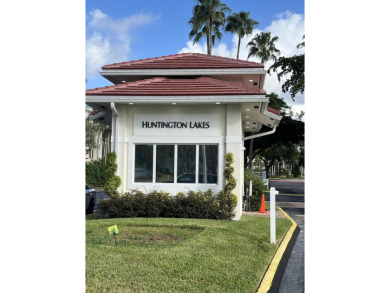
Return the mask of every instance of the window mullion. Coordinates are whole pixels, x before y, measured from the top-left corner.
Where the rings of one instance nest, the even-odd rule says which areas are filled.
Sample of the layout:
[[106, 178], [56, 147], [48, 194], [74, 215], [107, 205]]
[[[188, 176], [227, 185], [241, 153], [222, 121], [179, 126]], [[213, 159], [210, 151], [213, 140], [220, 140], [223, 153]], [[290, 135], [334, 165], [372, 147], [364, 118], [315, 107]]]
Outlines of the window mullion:
[[177, 177], [178, 163], [178, 146], [176, 143], [174, 146], [174, 182], [176, 185], [177, 181]]
[[157, 149], [156, 144], [153, 144], [153, 183], [156, 183], [156, 158], [157, 156], [156, 151]]
[[195, 171], [195, 183], [198, 184], [199, 184], [199, 145], [196, 145], [196, 154]]

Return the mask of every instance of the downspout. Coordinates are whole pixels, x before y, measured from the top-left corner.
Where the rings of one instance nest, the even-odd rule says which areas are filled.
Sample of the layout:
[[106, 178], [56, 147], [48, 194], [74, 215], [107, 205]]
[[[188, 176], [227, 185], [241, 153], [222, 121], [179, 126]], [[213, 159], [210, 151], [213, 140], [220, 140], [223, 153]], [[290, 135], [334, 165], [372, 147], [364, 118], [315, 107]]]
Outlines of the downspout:
[[243, 138], [244, 141], [250, 139], [252, 139], [268, 135], [275, 133], [277, 127], [276, 125], [276, 123], [271, 131], [270, 131], [258, 134], [249, 136]]
[[111, 108], [112, 112], [115, 122], [116, 123], [112, 123], [114, 136], [113, 142], [114, 140], [114, 145], [113, 147], [114, 151], [118, 157], [118, 135], [119, 121], [118, 116], [119, 118], [119, 114], [115, 107], [115, 103], [113, 102], [111, 102]]

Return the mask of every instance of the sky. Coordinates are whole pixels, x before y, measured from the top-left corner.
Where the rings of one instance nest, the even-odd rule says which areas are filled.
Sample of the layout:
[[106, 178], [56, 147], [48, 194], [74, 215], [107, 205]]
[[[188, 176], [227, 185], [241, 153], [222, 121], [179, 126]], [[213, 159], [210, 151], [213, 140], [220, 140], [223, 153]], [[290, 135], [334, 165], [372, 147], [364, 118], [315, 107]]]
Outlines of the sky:
[[[198, 2], [194, 0], [168, 0], [164, 1], [152, 0], [137, 1], [121, 0], [112, 1], [100, 0], [95, 1], [86, 0], [86, 33], [85, 48], [87, 89], [111, 85], [109, 81], [100, 76], [99, 72], [103, 65], [114, 63], [162, 56], [188, 52], [206, 53], [206, 39], [201, 39], [200, 43], [194, 44], [189, 38], [190, 27], [187, 23], [192, 16], [192, 8]], [[247, 60], [248, 50], [246, 44], [258, 33], [265, 31], [271, 32], [272, 36], [278, 36], [277, 47], [285, 57], [303, 53], [305, 49], [297, 49], [296, 45], [302, 41], [302, 37], [305, 33], [304, 1], [300, 0], [284, 0], [268, 1], [258, 0], [221, 0], [235, 13], [242, 11], [250, 12], [250, 17], [259, 22], [259, 26], [254, 30], [251, 36], [244, 37], [241, 42], [240, 53], [240, 59]], [[304, 110], [304, 95], [298, 94], [293, 102], [289, 94], [281, 92], [281, 86], [276, 77], [276, 73], [266, 76], [265, 89], [268, 93], [274, 92], [286, 101], [292, 108], [295, 113]], [[238, 39], [236, 35], [229, 33], [224, 33], [223, 39], [217, 43], [213, 49], [213, 55], [236, 58]], [[265, 64], [266, 69], [273, 64], [271, 60]], [[251, 57], [250, 61], [260, 62], [259, 59]]]

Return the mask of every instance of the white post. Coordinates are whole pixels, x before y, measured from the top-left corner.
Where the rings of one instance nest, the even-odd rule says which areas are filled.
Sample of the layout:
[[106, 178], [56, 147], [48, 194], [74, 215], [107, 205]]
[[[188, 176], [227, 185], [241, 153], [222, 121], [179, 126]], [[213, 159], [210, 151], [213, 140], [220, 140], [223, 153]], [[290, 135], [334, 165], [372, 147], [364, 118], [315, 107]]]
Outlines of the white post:
[[272, 243], [276, 243], [276, 226], [275, 207], [275, 195], [279, 193], [280, 192], [276, 191], [274, 187], [271, 187], [270, 190], [270, 242]]
[[248, 205], [248, 211], [251, 211], [251, 207], [252, 193], [252, 181], [250, 181], [249, 184], [249, 190]]

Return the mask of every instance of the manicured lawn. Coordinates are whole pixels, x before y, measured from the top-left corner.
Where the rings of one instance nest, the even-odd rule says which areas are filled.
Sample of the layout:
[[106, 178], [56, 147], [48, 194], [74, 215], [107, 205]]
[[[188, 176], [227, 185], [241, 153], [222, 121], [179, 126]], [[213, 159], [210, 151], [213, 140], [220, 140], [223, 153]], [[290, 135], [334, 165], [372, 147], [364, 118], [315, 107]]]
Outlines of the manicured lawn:
[[[186, 219], [156, 218], [140, 218], [95, 220], [90, 217], [86, 222], [86, 292], [252, 292], [256, 290], [258, 284], [281, 240], [292, 223], [286, 219], [277, 219], [277, 244], [271, 245], [269, 241], [269, 218], [243, 216], [241, 221], [229, 221]], [[115, 223], [118, 227], [117, 245], [115, 246], [113, 237], [109, 237], [107, 228]]]

